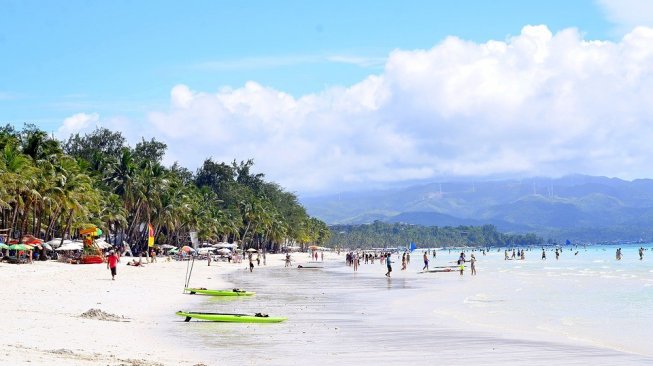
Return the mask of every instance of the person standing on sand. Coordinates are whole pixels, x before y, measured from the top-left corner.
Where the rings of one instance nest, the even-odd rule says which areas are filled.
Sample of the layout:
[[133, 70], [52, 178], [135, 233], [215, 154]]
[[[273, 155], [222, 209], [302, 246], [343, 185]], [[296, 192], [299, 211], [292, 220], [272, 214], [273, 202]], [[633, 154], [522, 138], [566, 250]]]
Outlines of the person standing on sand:
[[358, 266], [359, 262], [358, 254], [357, 252], [353, 254], [353, 267], [354, 271], [356, 271], [358, 270]]
[[461, 256], [457, 262], [458, 266], [459, 264], [460, 273], [461, 277], [464, 273], [464, 267], [465, 259]]
[[545, 260], [546, 260], [546, 254], [544, 249], [542, 249], [542, 258], [540, 259]]
[[406, 270], [406, 264], [407, 266], [406, 259], [406, 253], [403, 253], [402, 258], [402, 266], [401, 270]]
[[471, 270], [471, 275], [476, 275], [476, 269], [475, 265], [476, 259], [473, 253], [471, 256], [470, 262]]
[[253, 257], [250, 252], [249, 259], [249, 268], [250, 272], [252, 272], [254, 267], [253, 258]]
[[117, 264], [119, 260], [118, 256], [116, 255], [114, 250], [111, 250], [109, 255], [107, 258], [107, 268], [111, 270], [112, 280], [115, 280], [115, 277], [117, 273]]
[[422, 270], [424, 271], [427, 270], [428, 272], [429, 261], [428, 256], [426, 250], [423, 254], [423, 256], [424, 266]]
[[388, 253], [385, 260], [386, 260], [387, 270], [386, 274], [384, 275], [389, 278], [392, 271], [392, 267], [391, 265], [392, 263], [390, 254]]

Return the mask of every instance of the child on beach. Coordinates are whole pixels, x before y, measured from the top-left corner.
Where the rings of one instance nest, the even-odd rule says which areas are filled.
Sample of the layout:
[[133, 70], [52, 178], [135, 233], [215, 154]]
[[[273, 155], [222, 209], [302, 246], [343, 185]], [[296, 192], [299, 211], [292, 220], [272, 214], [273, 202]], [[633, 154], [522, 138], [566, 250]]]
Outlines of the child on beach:
[[285, 262], [285, 267], [289, 267], [291, 264], [291, 258], [289, 253], [286, 253]]

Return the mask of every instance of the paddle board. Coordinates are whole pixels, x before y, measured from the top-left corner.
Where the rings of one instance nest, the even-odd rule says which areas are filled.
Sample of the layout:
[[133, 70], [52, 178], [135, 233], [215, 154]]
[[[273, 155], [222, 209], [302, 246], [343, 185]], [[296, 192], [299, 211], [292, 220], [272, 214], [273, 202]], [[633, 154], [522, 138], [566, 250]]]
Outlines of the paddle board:
[[250, 296], [255, 294], [255, 292], [249, 292], [242, 290], [237, 289], [227, 290], [216, 290], [201, 288], [184, 288], [191, 294], [200, 294], [212, 296]]
[[288, 319], [284, 317], [271, 317], [265, 314], [258, 313], [253, 315], [243, 314], [212, 313], [211, 313], [177, 311], [177, 315], [185, 317], [185, 321], [188, 322], [193, 318], [203, 320], [219, 322], [255, 323], [276, 323], [284, 321]]

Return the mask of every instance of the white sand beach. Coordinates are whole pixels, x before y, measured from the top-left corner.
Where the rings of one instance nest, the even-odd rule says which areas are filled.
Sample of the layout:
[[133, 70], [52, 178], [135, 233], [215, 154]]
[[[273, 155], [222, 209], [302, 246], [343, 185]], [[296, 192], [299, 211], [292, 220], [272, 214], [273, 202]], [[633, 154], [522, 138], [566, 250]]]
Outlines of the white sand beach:
[[[173, 314], [196, 299], [197, 295], [182, 295], [187, 262], [170, 261], [158, 257], [158, 263], [146, 264], [143, 268], [124, 265], [131, 258], [122, 258], [115, 281], [111, 277], [106, 265], [72, 265], [52, 261], [18, 265], [0, 263], [0, 275], [7, 280], [2, 285], [4, 294], [0, 303], [3, 313], [1, 328], [4, 340], [0, 354], [0, 364], [12, 364], [51, 365], [55, 364], [78, 365], [177, 365], [213, 364], [201, 356], [183, 352], [183, 346], [175, 343], [175, 337], [170, 330], [169, 323], [183, 319]], [[228, 271], [243, 270], [246, 263], [237, 264], [213, 261], [209, 268], [206, 261], [196, 261], [190, 283], [196, 287], [231, 288], [222, 278]], [[125, 318], [112, 321], [80, 317], [91, 308]], [[284, 266], [278, 255], [267, 255], [268, 266]]]
[[[19, 265], [0, 264], [4, 293], [2, 298], [4, 343], [0, 355], [0, 364], [65, 365], [284, 365], [309, 358], [314, 365], [365, 364], [453, 364], [461, 361], [497, 365], [520, 365], [527, 361], [532, 365], [583, 365], [644, 364], [653, 362], [646, 335], [653, 325], [651, 315], [646, 311], [652, 300], [653, 273], [648, 263], [629, 256], [622, 262], [611, 261], [609, 252], [594, 251], [575, 256], [566, 251], [560, 260], [540, 261], [530, 252], [526, 261], [504, 261], [498, 252], [479, 257], [479, 276], [453, 273], [420, 274], [421, 261], [418, 253], [404, 272], [395, 258], [393, 277], [388, 279], [381, 263], [362, 265], [357, 273], [344, 264], [344, 257], [329, 252], [324, 263], [310, 263], [323, 268], [298, 270], [297, 265], [309, 262], [307, 253], [296, 253], [292, 268], [284, 268], [283, 255], [267, 255], [267, 266], [256, 267], [251, 274], [244, 264], [196, 261], [190, 285], [217, 289], [237, 287], [258, 292], [253, 298], [218, 299], [207, 296], [181, 294], [188, 262], [159, 262], [140, 268], [120, 264], [115, 282], [104, 265], [69, 265], [50, 261]], [[232, 312], [261, 312], [290, 318], [281, 324], [232, 324], [191, 321], [187, 323], [173, 313], [179, 310]], [[446, 265], [456, 253], [442, 253], [431, 265]], [[92, 308], [104, 312], [88, 318], [80, 316]], [[110, 319], [99, 319], [108, 313]]]

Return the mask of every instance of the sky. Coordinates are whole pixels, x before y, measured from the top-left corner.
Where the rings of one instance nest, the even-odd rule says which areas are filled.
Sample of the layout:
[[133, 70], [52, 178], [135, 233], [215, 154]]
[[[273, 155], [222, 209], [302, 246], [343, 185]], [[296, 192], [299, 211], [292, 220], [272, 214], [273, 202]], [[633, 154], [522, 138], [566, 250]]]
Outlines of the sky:
[[33, 123], [61, 139], [101, 127], [121, 131], [131, 144], [153, 137], [169, 145], [164, 164], [178, 162], [194, 171], [207, 158], [225, 162], [254, 159], [256, 171], [301, 195], [395, 186], [411, 182], [496, 177], [558, 176], [577, 173], [627, 178], [653, 178], [650, 165], [653, 150], [653, 1], [632, 0], [520, 1], [235, 1], [0, 1], [0, 124]]

